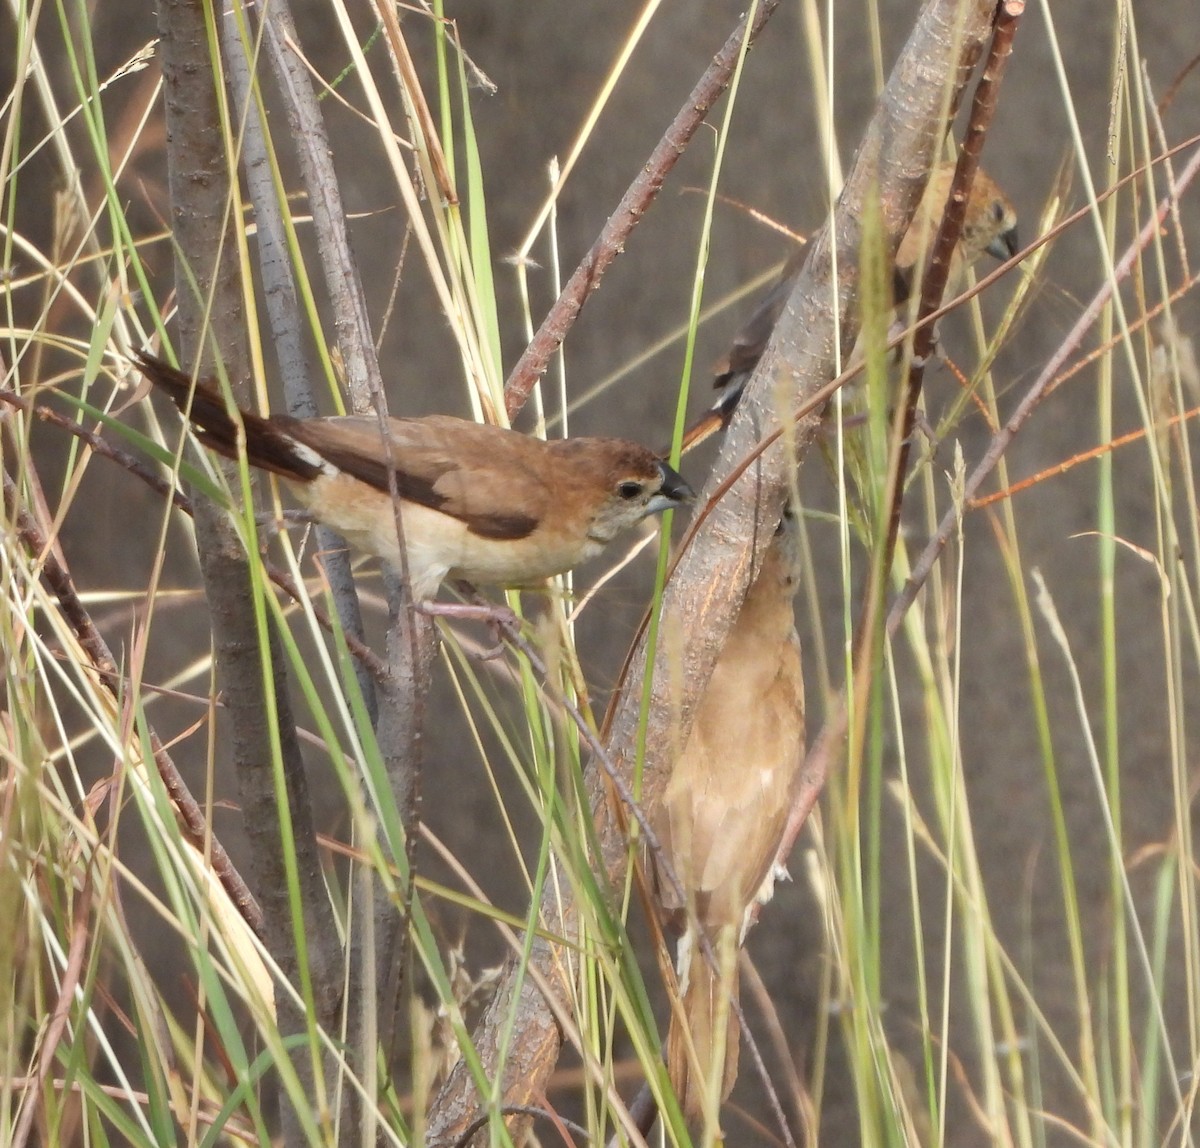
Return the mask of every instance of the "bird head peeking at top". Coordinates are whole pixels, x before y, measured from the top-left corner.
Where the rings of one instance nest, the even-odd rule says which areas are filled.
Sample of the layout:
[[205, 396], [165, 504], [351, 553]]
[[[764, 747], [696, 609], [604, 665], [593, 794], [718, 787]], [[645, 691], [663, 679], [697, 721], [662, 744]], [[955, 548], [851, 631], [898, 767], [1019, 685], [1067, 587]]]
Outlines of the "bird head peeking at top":
[[193, 426], [199, 440], [222, 456], [236, 459], [243, 449], [249, 464], [277, 475], [315, 519], [341, 534], [352, 545], [406, 573], [416, 602], [431, 600], [446, 577], [516, 589], [567, 571], [595, 556], [613, 539], [649, 516], [685, 504], [693, 495], [686, 481], [648, 448], [623, 439], [586, 437], [546, 441], [514, 431], [444, 415], [408, 419], [353, 416], [302, 419], [231, 409], [218, 391], [153, 356], [137, 352], [134, 361], [153, 385], [167, 394]]

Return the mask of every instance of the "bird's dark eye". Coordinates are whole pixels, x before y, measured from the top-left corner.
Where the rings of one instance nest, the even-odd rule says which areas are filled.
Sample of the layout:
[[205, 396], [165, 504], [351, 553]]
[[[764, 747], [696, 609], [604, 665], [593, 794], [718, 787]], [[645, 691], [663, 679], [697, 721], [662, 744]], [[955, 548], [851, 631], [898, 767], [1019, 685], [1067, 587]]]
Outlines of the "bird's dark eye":
[[992, 212], [995, 222], [999, 223], [1004, 220], [1006, 212], [1005, 206], [1003, 202], [998, 200], [993, 203]]
[[622, 499], [628, 500], [632, 500], [641, 496], [644, 490], [643, 485], [639, 482], [630, 480], [622, 482], [618, 485], [617, 492]]

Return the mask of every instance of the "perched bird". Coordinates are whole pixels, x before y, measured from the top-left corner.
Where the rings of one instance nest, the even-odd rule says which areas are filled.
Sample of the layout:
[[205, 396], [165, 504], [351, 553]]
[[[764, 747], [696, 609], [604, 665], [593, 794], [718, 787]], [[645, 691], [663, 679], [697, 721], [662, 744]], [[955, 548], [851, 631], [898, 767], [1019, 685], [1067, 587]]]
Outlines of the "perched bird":
[[[763, 353], [803, 265], [806, 253], [802, 247], [787, 261], [780, 278], [736, 335], [730, 350], [714, 366], [714, 387], [720, 392], [717, 400], [685, 438], [686, 446], [694, 445], [714, 430], [728, 425], [745, 385]], [[948, 290], [963, 271], [985, 252], [1003, 261], [1019, 251], [1016, 209], [992, 178], [980, 168], [975, 174], [961, 232], [948, 279]], [[892, 288], [894, 306], [899, 308], [909, 297], [916, 283], [918, 266], [928, 258], [953, 180], [955, 165], [947, 162], [933, 170], [912, 222], [901, 241], [895, 261]]]
[[[683, 899], [655, 867], [653, 887], [668, 926], [680, 934], [677, 969], [684, 1021], [673, 1011], [667, 1041], [667, 1062], [671, 1079], [689, 1121], [698, 1123], [704, 1113], [706, 1080], [720, 1080], [721, 1100], [727, 1097], [737, 1076], [739, 1028], [731, 1008], [722, 1040], [717, 1019], [730, 993], [737, 1000], [736, 952], [744, 940], [755, 904], [770, 899], [776, 874], [775, 858], [804, 756], [804, 695], [799, 640], [794, 623], [793, 600], [801, 571], [797, 521], [790, 512], [784, 516], [741, 607], [696, 710], [695, 722], [663, 793], [650, 811], [651, 824], [683, 894]], [[699, 947], [688, 909], [731, 975], [722, 978]]]
[[443, 415], [385, 421], [359, 416], [298, 419], [283, 415], [260, 416], [240, 409], [234, 417], [221, 394], [157, 358], [140, 352], [135, 359], [144, 376], [166, 393], [192, 423], [200, 440], [224, 457], [237, 458], [242, 448], [250, 464], [278, 475], [313, 517], [343, 535], [351, 544], [404, 570], [390, 485], [394, 475], [413, 601], [430, 600], [446, 577], [507, 587], [523, 586], [566, 571], [596, 555], [620, 533], [650, 515], [681, 505], [693, 496], [686, 482], [658, 456], [638, 444], [620, 439], [584, 437], [545, 441], [510, 430]]
[[[947, 279], [947, 290], [955, 286], [967, 267], [972, 265], [985, 253], [1002, 262], [1017, 254], [1020, 247], [1015, 208], [1005, 193], [983, 169], [977, 169], [972, 184], [959, 237]], [[935, 169], [931, 175], [913, 220], [901, 241], [896, 257], [893, 287], [894, 305], [898, 307], [906, 302], [916, 284], [916, 268], [931, 255], [936, 233], [947, 204], [955, 171], [955, 163], [945, 163]]]

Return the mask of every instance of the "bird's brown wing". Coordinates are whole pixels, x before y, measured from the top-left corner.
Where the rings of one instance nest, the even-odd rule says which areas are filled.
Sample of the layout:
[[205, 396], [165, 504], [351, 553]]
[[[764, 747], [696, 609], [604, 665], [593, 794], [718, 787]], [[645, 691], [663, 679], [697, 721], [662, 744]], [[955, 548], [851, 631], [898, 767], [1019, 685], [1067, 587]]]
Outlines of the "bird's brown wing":
[[[546, 446], [521, 434], [438, 414], [419, 419], [388, 419], [386, 444], [379, 422], [371, 417], [354, 416], [304, 420], [278, 420], [287, 432], [344, 473], [384, 492], [390, 491], [389, 456], [398, 494], [408, 500], [463, 521], [472, 533], [489, 539], [514, 540], [528, 537], [538, 526], [552, 493], [538, 475], [534, 454]], [[493, 479], [497, 472], [505, 474], [503, 489]]]
[[793, 253], [786, 262], [778, 280], [756, 307], [750, 317], [738, 331], [728, 353], [714, 364], [714, 388], [719, 389], [751, 373], [759, 360], [781, 315], [807, 255], [807, 248], [801, 248]]

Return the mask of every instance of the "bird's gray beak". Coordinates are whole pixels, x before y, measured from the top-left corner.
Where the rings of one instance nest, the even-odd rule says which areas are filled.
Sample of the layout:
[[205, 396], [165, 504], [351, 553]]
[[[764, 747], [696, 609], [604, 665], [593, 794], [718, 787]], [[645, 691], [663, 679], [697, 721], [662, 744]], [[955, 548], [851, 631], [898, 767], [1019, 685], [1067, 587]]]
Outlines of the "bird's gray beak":
[[694, 499], [694, 492], [686, 481], [671, 467], [660, 460], [658, 465], [662, 483], [659, 491], [648, 501], [646, 514], [653, 514], [676, 508]]
[[986, 251], [999, 261], [1003, 262], [1016, 255], [1020, 248], [1017, 228], [1013, 227], [999, 235], [987, 246]]

